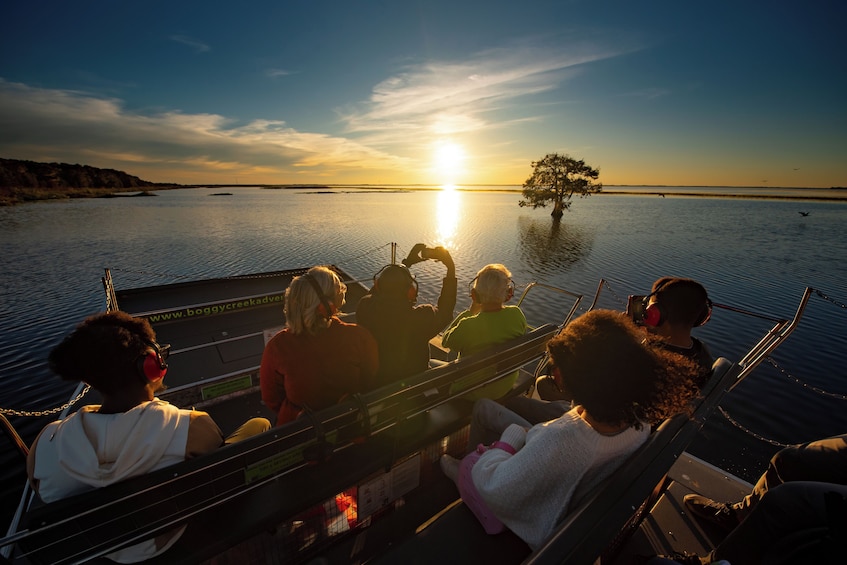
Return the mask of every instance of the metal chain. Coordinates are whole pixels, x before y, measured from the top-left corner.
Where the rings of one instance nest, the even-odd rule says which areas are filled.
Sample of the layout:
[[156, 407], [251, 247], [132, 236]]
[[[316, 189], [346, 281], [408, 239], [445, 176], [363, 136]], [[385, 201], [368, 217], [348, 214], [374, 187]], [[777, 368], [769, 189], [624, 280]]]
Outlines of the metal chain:
[[40, 417], [59, 413], [72, 406], [87, 394], [90, 389], [90, 385], [86, 385], [84, 389], [74, 398], [68, 402], [60, 406], [46, 410], [34, 411], [15, 410], [15, 409], [0, 408], [0, 413], [8, 415], [27, 417]]
[[[783, 375], [805, 388], [825, 396], [842, 400], [847, 400], [847, 394], [832, 393], [811, 385], [801, 380], [779, 365], [775, 360], [769, 356], [764, 359], [779, 371]], [[718, 406], [718, 410], [731, 424], [753, 437], [759, 440], [781, 448], [789, 447], [793, 444], [787, 444], [770, 439], [760, 435], [750, 430], [732, 418], [723, 407]], [[816, 295], [825, 300], [843, 309], [847, 309], [847, 305], [832, 298], [817, 289], [813, 289]]]
[[722, 406], [718, 406], [718, 409], [727, 420], [736, 427], [751, 436], [761, 441], [780, 447], [789, 447], [791, 444], [782, 443], [762, 436], [750, 430], [733, 419]]
[[847, 309], [847, 304], [842, 303], [831, 298], [822, 292], [816, 289], [813, 289], [816, 294], [820, 297], [829, 302], [836, 305], [843, 309]]
[[832, 393], [811, 385], [801, 380], [793, 375], [774, 361], [771, 357], [767, 357], [764, 359], [786, 377], [792, 380], [803, 387], [822, 395], [841, 400], [847, 400], [847, 395], [836, 393]]
[[612, 288], [607, 280], [603, 278], [603, 284], [606, 289], [611, 293], [616, 300], [626, 306], [628, 301], [626, 299], [622, 299]]

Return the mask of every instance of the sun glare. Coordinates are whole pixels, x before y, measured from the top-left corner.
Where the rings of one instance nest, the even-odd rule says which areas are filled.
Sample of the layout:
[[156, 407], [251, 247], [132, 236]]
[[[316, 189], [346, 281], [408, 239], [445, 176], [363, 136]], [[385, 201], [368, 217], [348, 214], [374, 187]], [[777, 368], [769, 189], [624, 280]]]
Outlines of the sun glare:
[[439, 244], [451, 249], [455, 249], [455, 237], [459, 221], [461, 215], [462, 197], [460, 192], [453, 190], [448, 190], [446, 188], [438, 193], [437, 204], [437, 233]]
[[433, 166], [436, 177], [441, 184], [450, 185], [458, 183], [464, 172], [465, 151], [462, 146], [451, 141], [441, 141], [435, 146], [433, 160]]

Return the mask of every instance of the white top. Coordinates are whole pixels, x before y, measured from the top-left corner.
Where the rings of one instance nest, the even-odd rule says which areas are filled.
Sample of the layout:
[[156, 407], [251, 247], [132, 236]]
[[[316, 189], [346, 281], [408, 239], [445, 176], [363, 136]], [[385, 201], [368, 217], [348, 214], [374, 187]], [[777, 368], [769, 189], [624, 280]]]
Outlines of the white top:
[[572, 502], [577, 501], [605, 478], [612, 474], [624, 461], [646, 441], [650, 433], [648, 424], [640, 430], [631, 427], [615, 435], [609, 436], [598, 433], [582, 418], [575, 407], [556, 420], [536, 425], [528, 430], [516, 424], [510, 425], [503, 433], [500, 440], [513, 446], [517, 451], [513, 456], [503, 449], [490, 449], [482, 455], [472, 470], [473, 482], [486, 504], [502, 522], [534, 549], [538, 548], [549, 536]]
[[[155, 400], [143, 403], [124, 413], [104, 414], [97, 412], [99, 406], [85, 406], [64, 420], [51, 423], [44, 428], [33, 445], [34, 462], [31, 480], [43, 501], [50, 502], [108, 485], [180, 462], [185, 459], [189, 425], [192, 411], [180, 409], [164, 401]], [[164, 551], [176, 541], [184, 528], [180, 528], [162, 545], [151, 539], [111, 553], [107, 557], [120, 563], [131, 563], [147, 559]]]

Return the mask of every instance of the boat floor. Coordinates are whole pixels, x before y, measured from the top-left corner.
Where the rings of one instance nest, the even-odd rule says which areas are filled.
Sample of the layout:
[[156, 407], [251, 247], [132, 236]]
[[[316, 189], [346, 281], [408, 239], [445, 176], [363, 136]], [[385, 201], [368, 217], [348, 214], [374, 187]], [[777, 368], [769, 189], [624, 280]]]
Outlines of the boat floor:
[[662, 555], [685, 551], [699, 555], [707, 555], [722, 539], [722, 533], [711, 525], [697, 520], [685, 511], [683, 496], [692, 493], [700, 494], [718, 501], [729, 502], [738, 501], [751, 491], [752, 485], [684, 451], [667, 475], [673, 481], [614, 561], [612, 565], [628, 565], [634, 562], [635, 556]]

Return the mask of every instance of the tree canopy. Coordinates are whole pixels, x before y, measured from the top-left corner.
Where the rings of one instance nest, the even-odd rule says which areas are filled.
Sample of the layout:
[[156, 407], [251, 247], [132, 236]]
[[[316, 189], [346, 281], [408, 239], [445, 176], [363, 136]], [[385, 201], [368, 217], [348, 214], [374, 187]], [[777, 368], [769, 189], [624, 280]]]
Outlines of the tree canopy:
[[522, 193], [523, 199], [518, 202], [521, 207], [529, 206], [533, 208], [546, 207], [548, 202], [553, 202], [553, 210], [550, 214], [555, 218], [561, 218], [565, 209], [570, 209], [572, 195], [576, 194], [582, 197], [602, 190], [602, 184], [595, 182], [599, 177], [599, 169], [595, 169], [586, 164], [584, 160], [578, 160], [566, 155], [553, 153], [547, 155], [541, 160], [532, 162], [533, 174], [524, 182]]

